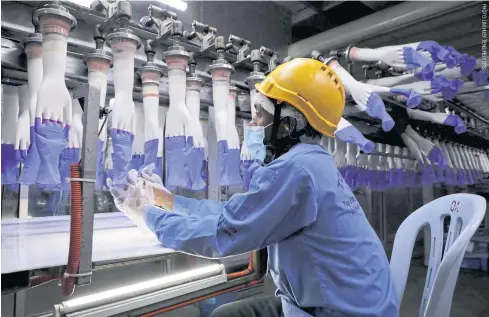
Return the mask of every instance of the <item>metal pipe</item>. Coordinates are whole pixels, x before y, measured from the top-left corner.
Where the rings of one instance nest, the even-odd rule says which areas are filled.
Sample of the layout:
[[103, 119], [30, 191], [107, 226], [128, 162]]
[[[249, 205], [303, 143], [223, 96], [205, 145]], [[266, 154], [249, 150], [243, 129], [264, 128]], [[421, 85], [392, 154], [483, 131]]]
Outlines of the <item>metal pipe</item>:
[[289, 45], [288, 54], [291, 58], [309, 56], [312, 50], [317, 50], [321, 52], [328, 52], [331, 50], [344, 47], [351, 43], [361, 41], [399, 29], [403, 28], [412, 24], [435, 16], [439, 16], [468, 5], [474, 5], [469, 2], [428, 2], [421, 1], [419, 2], [405, 2], [367, 16], [313, 36]]

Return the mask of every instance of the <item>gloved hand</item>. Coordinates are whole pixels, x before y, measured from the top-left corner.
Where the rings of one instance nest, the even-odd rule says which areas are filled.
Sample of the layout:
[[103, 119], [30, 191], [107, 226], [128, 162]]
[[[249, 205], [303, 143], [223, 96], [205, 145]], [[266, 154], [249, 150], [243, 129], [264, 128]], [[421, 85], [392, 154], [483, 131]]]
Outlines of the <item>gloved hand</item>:
[[68, 138], [70, 127], [68, 126], [63, 127], [61, 123], [44, 120], [40, 118], [35, 118], [35, 134], [40, 161], [40, 166], [37, 177], [36, 184], [43, 186], [50, 186], [57, 185], [61, 183], [59, 168], [60, 153], [66, 148], [68, 142]]
[[135, 223], [136, 226], [144, 231], [149, 231], [146, 225], [145, 218], [145, 209], [155, 206], [152, 202], [154, 198], [152, 189], [147, 187], [145, 182], [142, 179], [138, 178], [138, 172], [135, 170], [130, 170], [124, 180], [124, 185], [120, 187], [120, 183], [115, 187], [111, 179], [107, 179], [107, 184], [113, 197], [116, 207]]
[[70, 165], [73, 164], [78, 163], [80, 158], [80, 148], [66, 148], [61, 152], [60, 159], [60, 164], [59, 168], [61, 183], [55, 187], [58, 190], [65, 191], [65, 192], [70, 190], [70, 183], [66, 181], [66, 178], [70, 177]]
[[23, 185], [30, 185], [35, 183], [36, 181], [40, 163], [40, 159], [37, 147], [37, 145], [34, 126], [30, 126], [30, 137], [31, 143], [27, 151], [27, 156], [23, 162], [23, 166], [18, 182]]
[[147, 186], [152, 186], [152, 187], [160, 189], [170, 194], [172, 193], [166, 189], [160, 176], [155, 173], [156, 168], [154, 163], [153, 163], [142, 169], [140, 173], [142, 178], [146, 183]]

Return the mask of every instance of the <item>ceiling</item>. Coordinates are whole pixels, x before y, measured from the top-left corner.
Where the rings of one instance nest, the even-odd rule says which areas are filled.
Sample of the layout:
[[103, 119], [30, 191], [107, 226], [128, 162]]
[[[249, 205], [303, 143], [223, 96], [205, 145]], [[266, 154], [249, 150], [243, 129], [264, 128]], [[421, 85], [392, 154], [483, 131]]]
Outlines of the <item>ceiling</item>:
[[292, 23], [292, 32], [291, 43], [295, 42], [327, 30], [355, 20], [375, 12], [400, 3], [402, 1], [274, 1], [279, 5], [287, 9], [292, 15], [291, 21]]

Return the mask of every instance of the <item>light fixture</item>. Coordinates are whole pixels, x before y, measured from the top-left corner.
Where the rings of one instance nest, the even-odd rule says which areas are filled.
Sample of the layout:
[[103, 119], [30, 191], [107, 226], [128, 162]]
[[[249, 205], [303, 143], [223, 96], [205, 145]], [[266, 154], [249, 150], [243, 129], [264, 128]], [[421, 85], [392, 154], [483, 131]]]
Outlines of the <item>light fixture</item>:
[[63, 313], [68, 313], [101, 305], [152, 292], [159, 290], [176, 286], [214, 276], [225, 274], [225, 269], [223, 264], [214, 264], [208, 266], [162, 277], [147, 281], [133, 284], [85, 296], [64, 302], [61, 304]]
[[159, 2], [163, 4], [171, 7], [181, 11], [185, 11], [187, 8], [187, 3], [181, 0], [156, 0]]

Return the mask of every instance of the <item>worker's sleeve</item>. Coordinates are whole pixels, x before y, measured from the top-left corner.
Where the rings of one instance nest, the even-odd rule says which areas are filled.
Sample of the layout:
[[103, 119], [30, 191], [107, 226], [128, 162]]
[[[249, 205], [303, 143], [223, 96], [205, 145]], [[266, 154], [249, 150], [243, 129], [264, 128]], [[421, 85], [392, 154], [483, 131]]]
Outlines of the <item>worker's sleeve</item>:
[[[222, 257], [259, 249], [282, 240], [315, 221], [317, 212], [317, 204], [313, 186], [309, 176], [303, 169], [294, 169], [291, 165], [290, 168], [261, 168], [254, 173], [249, 192], [235, 195], [228, 201], [219, 203], [208, 200], [196, 200], [177, 196], [175, 201], [180, 211], [189, 210], [190, 214], [165, 212], [159, 208], [153, 207], [146, 211], [146, 222], [148, 226], [157, 236], [160, 242], [166, 247], [193, 254], [209, 257]], [[205, 215], [200, 218], [193, 215]]]

